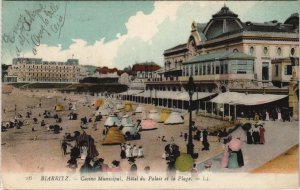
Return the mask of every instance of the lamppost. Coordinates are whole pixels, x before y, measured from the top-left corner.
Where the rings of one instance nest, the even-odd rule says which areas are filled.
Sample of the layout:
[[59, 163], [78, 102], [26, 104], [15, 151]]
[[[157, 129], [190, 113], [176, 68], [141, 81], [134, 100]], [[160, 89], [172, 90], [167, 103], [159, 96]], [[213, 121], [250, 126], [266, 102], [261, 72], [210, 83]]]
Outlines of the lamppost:
[[187, 147], [187, 154], [190, 154], [194, 159], [198, 157], [198, 153], [194, 153], [194, 146], [192, 136], [192, 97], [195, 91], [195, 86], [192, 75], [191, 77], [190, 75], [189, 80], [187, 85], [187, 89], [189, 96], [189, 131]]

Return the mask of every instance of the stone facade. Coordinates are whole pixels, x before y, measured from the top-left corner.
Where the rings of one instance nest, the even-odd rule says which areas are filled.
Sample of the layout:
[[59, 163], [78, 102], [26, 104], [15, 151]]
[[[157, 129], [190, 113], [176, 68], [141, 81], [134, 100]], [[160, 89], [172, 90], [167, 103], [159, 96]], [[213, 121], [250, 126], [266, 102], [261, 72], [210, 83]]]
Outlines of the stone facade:
[[8, 78], [11, 76], [15, 76], [18, 80], [15, 82], [38, 83], [36, 82], [45, 83], [53, 83], [51, 82], [60, 83], [78, 83], [80, 76], [80, 70], [79, 63], [77, 59], [69, 59], [65, 62], [46, 61], [42, 61], [42, 59], [30, 58], [14, 58], [12, 66], [8, 70]]
[[[191, 32], [186, 43], [178, 45], [164, 51], [164, 57], [165, 65], [160, 74], [156, 75], [157, 77], [148, 83], [152, 88], [156, 85], [162, 85], [154, 82], [157, 81], [167, 81], [168, 85], [182, 84], [187, 82], [188, 77], [179, 77], [183, 75], [182, 64], [192, 59], [197, 56], [218, 52], [241, 52], [251, 56], [255, 57], [253, 71], [253, 80], [245, 82], [238, 79], [234, 81], [227, 81], [217, 80], [212, 82], [218, 86], [224, 84], [226, 89], [234, 87], [240, 88], [246, 86], [250, 88], [272, 87], [273, 74], [272, 60], [286, 58], [292, 56], [299, 57], [299, 16], [297, 13], [292, 15], [283, 23], [275, 21], [260, 23], [244, 22], [240, 20], [236, 14], [231, 11], [228, 7], [224, 6], [221, 10], [212, 16], [211, 20], [207, 23], [199, 23], [193, 22], [191, 25]], [[195, 83], [203, 83], [202, 79], [196, 80]]]

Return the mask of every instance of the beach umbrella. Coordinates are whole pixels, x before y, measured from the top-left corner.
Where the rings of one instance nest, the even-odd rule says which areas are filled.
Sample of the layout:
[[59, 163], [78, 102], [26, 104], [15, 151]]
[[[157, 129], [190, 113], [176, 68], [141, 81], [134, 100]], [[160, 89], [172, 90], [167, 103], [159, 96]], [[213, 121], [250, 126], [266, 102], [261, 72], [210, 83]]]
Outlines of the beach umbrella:
[[251, 129], [252, 125], [251, 123], [246, 123], [242, 126], [243, 130], [247, 131]]
[[190, 171], [192, 169], [194, 161], [190, 154], [184, 154], [180, 155], [176, 160], [175, 163], [175, 168], [180, 171], [183, 172]]
[[234, 138], [233, 139], [232, 138], [228, 144], [229, 148], [233, 151], [239, 151], [241, 148], [242, 144], [241, 140]]

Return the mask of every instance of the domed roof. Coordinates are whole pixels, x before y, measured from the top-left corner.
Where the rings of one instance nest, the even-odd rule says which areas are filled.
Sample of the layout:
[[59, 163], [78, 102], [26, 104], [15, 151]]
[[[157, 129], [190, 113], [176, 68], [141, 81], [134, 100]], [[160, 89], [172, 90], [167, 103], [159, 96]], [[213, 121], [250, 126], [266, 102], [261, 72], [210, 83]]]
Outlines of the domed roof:
[[221, 8], [222, 9], [211, 17], [215, 18], [230, 17], [238, 17], [238, 15], [231, 11], [228, 7], [225, 6]]
[[243, 29], [243, 24], [238, 17], [238, 15], [231, 11], [228, 7], [225, 6], [221, 8], [222, 9], [212, 16], [213, 17], [204, 28], [203, 33], [206, 37], [208, 39], [212, 39], [222, 35], [229, 32], [238, 31]]
[[286, 24], [290, 24], [294, 26], [299, 28], [299, 14], [297, 13], [292, 14], [288, 19], [287, 17], [287, 20], [283, 23]]

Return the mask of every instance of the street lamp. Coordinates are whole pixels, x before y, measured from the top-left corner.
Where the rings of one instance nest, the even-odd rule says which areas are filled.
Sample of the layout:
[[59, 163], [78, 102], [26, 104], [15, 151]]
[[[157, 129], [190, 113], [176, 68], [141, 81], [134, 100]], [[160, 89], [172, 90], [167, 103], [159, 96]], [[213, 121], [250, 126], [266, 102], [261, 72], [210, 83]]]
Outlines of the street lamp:
[[198, 157], [198, 153], [194, 153], [194, 146], [192, 136], [192, 97], [195, 91], [195, 86], [192, 75], [191, 77], [190, 75], [186, 90], [188, 91], [189, 97], [189, 132], [188, 139], [187, 150], [187, 154], [190, 154], [194, 159]]

